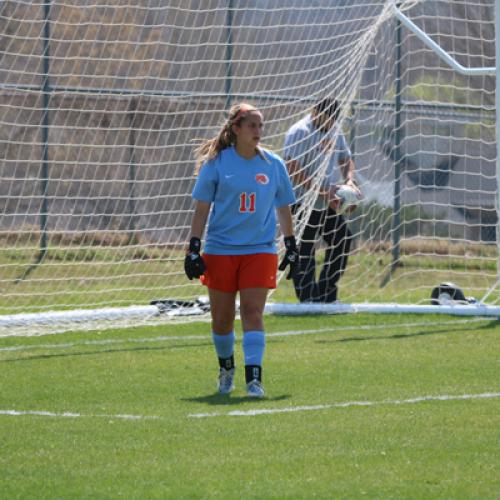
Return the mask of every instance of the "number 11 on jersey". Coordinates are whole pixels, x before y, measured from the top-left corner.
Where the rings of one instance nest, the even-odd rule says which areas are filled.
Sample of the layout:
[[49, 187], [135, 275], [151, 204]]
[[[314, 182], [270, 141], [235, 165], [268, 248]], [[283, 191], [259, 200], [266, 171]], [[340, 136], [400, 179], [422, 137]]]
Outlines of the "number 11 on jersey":
[[255, 208], [256, 194], [254, 193], [248, 193], [244, 192], [240, 194], [240, 203], [239, 212], [243, 213], [248, 212], [252, 213], [255, 212]]

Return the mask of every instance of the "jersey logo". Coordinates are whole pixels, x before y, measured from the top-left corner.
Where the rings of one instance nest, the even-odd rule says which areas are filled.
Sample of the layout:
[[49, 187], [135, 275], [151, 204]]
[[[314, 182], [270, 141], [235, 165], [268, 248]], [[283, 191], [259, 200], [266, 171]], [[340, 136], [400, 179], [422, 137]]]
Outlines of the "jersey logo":
[[263, 173], [257, 173], [255, 177], [256, 182], [263, 185], [267, 185], [269, 183], [269, 179], [267, 175]]

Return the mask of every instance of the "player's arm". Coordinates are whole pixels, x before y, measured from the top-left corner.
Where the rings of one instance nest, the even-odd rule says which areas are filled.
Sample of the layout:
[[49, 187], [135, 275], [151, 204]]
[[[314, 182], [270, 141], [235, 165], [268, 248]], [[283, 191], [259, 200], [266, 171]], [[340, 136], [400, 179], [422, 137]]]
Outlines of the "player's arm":
[[354, 183], [354, 171], [355, 167], [352, 158], [347, 157], [339, 161], [339, 165], [340, 171], [345, 183]]
[[312, 177], [307, 175], [307, 169], [306, 169], [300, 165], [299, 161], [291, 159], [287, 159], [286, 163], [288, 172], [291, 180], [294, 186], [300, 186], [306, 190], [310, 189], [312, 182]]
[[296, 160], [289, 158], [287, 158], [286, 164], [289, 175], [293, 185], [300, 185], [304, 180], [304, 175], [299, 162]]
[[277, 216], [282, 234], [285, 238], [293, 236], [293, 224], [291, 212], [290, 208], [287, 204], [283, 206], [276, 209]]
[[209, 203], [197, 200], [196, 202], [191, 224], [191, 238], [195, 237], [196, 238], [201, 239], [205, 228], [209, 213], [211, 204]]
[[[343, 184], [352, 188], [357, 194], [360, 200], [361, 199], [362, 193], [355, 179], [354, 171], [355, 169], [354, 162], [350, 156], [346, 156], [345, 158], [339, 159], [339, 167], [343, 180]], [[340, 210], [342, 203], [341, 198], [338, 197], [337, 192], [341, 186], [339, 185], [331, 185], [329, 195], [330, 199], [329, 203], [330, 207], [336, 211]], [[351, 212], [355, 210], [357, 204], [352, 204], [348, 211]]]
[[293, 231], [293, 222], [290, 208], [287, 204], [276, 209], [277, 216], [280, 226], [281, 231], [284, 237], [285, 249], [285, 254], [279, 266], [279, 270], [283, 271], [288, 266], [290, 266], [286, 279], [290, 279], [297, 275], [299, 263], [299, 255], [295, 238]]
[[197, 200], [191, 224], [191, 234], [189, 244], [184, 261], [184, 269], [187, 276], [190, 280], [201, 277], [204, 273], [206, 269], [205, 263], [201, 255], [201, 238], [203, 234], [210, 209], [210, 203], [204, 202]]
[[298, 131], [287, 135], [285, 139], [285, 155], [286, 165], [291, 182], [295, 186], [300, 186], [305, 189], [309, 189], [311, 184], [311, 180], [307, 173], [307, 169], [302, 166], [300, 159], [303, 159], [307, 146], [307, 137], [305, 136], [303, 131]]
[[351, 157], [347, 157], [339, 161], [339, 166], [341, 174], [344, 180], [344, 184], [348, 185], [352, 187], [361, 195], [361, 191], [355, 179], [355, 166], [353, 161]]
[[360, 193], [360, 191], [357, 185], [355, 178], [355, 167], [354, 163], [352, 159], [351, 153], [344, 135], [341, 132], [337, 138], [336, 147], [339, 153], [339, 161], [338, 159], [339, 169], [343, 179], [343, 184], [347, 185], [353, 188]]

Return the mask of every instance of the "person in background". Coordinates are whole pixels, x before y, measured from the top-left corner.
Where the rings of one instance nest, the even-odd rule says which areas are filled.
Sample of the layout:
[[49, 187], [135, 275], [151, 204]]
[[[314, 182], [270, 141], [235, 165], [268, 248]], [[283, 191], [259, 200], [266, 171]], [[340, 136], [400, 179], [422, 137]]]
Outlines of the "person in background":
[[[228, 118], [215, 137], [206, 141], [196, 150], [197, 166], [197, 178], [192, 195], [196, 203], [192, 220], [189, 246], [185, 259], [185, 272], [189, 279], [199, 278], [208, 288], [212, 321], [212, 337], [219, 363], [218, 391], [226, 395], [234, 389], [235, 362], [234, 357], [236, 294], [240, 296], [240, 313], [243, 332], [242, 342], [245, 365], [246, 390], [249, 397], [263, 397], [262, 368], [265, 345], [263, 314], [268, 290], [276, 288], [277, 254], [275, 242], [277, 217], [284, 238], [286, 250], [279, 268], [283, 270], [290, 265], [287, 280], [293, 277], [298, 265], [298, 254], [293, 229], [290, 205], [296, 203], [293, 190], [284, 161], [279, 156], [259, 146], [263, 127], [263, 115], [258, 109], [242, 102], [231, 107]], [[201, 241], [208, 218], [204, 255], [201, 252]]]
[[[316, 104], [308, 115], [290, 127], [285, 136], [284, 155], [290, 176], [295, 187], [295, 193], [299, 202], [294, 207], [294, 213], [301, 213], [301, 201], [310, 189], [319, 187], [319, 192], [301, 238], [299, 248], [299, 270], [294, 279], [295, 292], [299, 302], [312, 302], [331, 303], [337, 301], [338, 291], [338, 282], [346, 267], [351, 244], [352, 235], [343, 214], [337, 213], [341, 201], [334, 196], [340, 184], [347, 184], [359, 191], [354, 180], [354, 165], [347, 142], [342, 132], [336, 125], [340, 110], [339, 101], [329, 98], [325, 98]], [[319, 275], [319, 281], [316, 280], [316, 243], [321, 237], [327, 245], [324, 263]], [[318, 177], [324, 162], [328, 162], [322, 178]]]

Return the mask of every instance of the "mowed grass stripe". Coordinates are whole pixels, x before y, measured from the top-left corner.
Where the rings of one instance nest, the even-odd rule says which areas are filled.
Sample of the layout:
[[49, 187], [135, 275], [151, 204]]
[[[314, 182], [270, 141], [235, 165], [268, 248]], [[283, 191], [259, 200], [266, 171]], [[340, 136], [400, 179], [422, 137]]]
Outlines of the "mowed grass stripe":
[[[50, 348], [46, 339], [1, 339], [1, 347], [33, 346], [33, 350], [0, 352], [0, 410], [41, 414], [0, 414], [0, 497], [5, 498], [39, 498], [42, 484], [44, 498], [312, 498], [494, 498], [500, 488], [497, 480], [500, 398], [474, 397], [498, 392], [500, 322], [491, 320], [475, 321], [413, 316], [270, 317], [265, 320], [269, 337], [264, 368], [265, 399], [257, 402], [246, 397], [241, 339], [238, 333], [236, 391], [229, 397], [215, 393], [217, 363], [208, 325], [199, 323], [97, 332], [64, 334], [56, 340], [71, 346]], [[253, 417], [187, 418], [194, 414], [266, 411], [287, 410]], [[351, 404], [314, 411], [288, 411], [296, 408]], [[470, 399], [418, 401], [425, 397], [457, 397], [474, 396]], [[386, 403], [410, 400], [415, 403]]]
[[[32, 349], [62, 349], [83, 346], [94, 346], [133, 343], [154, 343], [168, 341], [191, 340], [209, 340], [208, 329], [205, 325], [202, 329], [206, 329], [208, 333], [196, 335], [161, 335], [154, 337], [146, 337], [115, 339], [85, 340], [81, 341], [46, 344], [19, 344], [2, 347], [0, 347], [0, 352], [19, 351], [24, 351]], [[337, 325], [325, 328], [292, 330], [272, 332], [267, 332], [266, 336], [270, 338], [277, 337], [299, 336], [306, 335], [316, 335], [326, 333], [337, 333], [353, 331], [365, 331], [384, 330], [388, 328], [388, 325], [384, 324], [375, 325], [371, 324], [349, 325]], [[408, 329], [429, 326], [452, 326], [491, 321], [491, 318], [477, 317], [479, 318], [454, 319], [439, 321], [424, 321], [396, 324], [390, 323], [391, 328]], [[236, 343], [240, 340], [241, 334], [236, 338]], [[25, 338], [32, 339], [31, 335]], [[66, 336], [72, 334], [65, 332]]]

